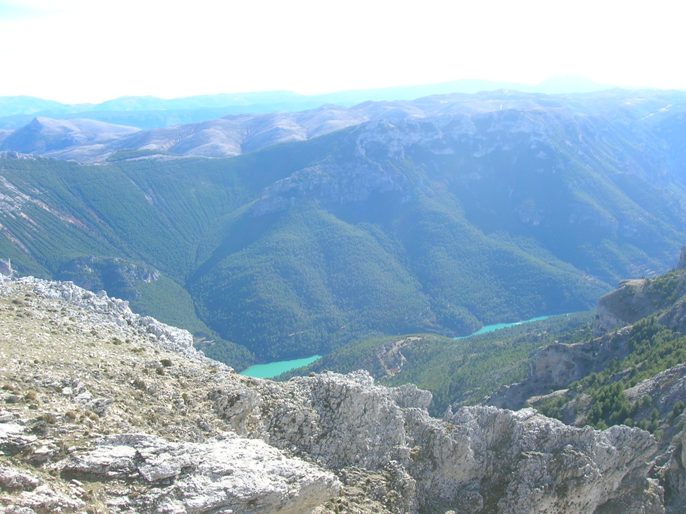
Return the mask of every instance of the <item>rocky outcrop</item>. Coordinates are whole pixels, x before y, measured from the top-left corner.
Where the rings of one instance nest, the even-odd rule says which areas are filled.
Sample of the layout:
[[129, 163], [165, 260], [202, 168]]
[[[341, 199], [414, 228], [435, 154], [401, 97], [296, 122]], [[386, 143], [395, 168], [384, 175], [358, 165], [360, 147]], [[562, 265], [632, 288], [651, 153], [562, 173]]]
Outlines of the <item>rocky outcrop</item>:
[[[664, 481], [666, 512], [675, 514], [683, 512], [684, 506], [686, 503], [686, 430], [682, 429], [673, 436], [670, 444], [666, 450], [657, 461], [665, 464], [658, 470]], [[684, 417], [682, 413], [681, 423], [683, 428]]]
[[663, 426], [662, 447], [656, 461], [658, 463], [657, 472], [665, 485], [665, 498], [668, 512], [682, 512], [686, 501], [686, 429], [685, 431], [686, 417], [684, 403], [686, 399], [686, 364], [681, 364], [640, 382], [625, 391], [627, 398], [639, 407], [634, 414], [634, 419], [648, 419], [656, 409], [660, 419], [666, 420]]
[[[617, 427], [601, 432], [590, 428], [574, 429], [558, 421], [543, 417], [530, 409], [514, 412], [485, 407], [463, 408], [448, 419], [457, 427], [449, 434], [458, 453], [465, 457], [458, 462], [450, 453], [437, 456], [440, 467], [430, 473], [431, 479], [442, 478], [444, 483], [451, 484], [460, 481], [460, 489], [479, 492], [469, 499], [483, 505], [482, 512], [611, 512], [610, 506], [621, 502], [631, 503], [645, 512], [660, 512], [660, 488], [646, 480], [646, 462], [654, 450], [654, 442], [643, 431]], [[469, 511], [471, 507], [463, 500], [457, 511]], [[461, 439], [470, 442], [460, 450], [458, 443]], [[625, 448], [632, 448], [631, 456], [625, 453]]]
[[674, 303], [669, 309], [659, 314], [657, 317], [658, 322], [669, 329], [682, 334], [686, 334], [686, 298], [681, 298]]
[[0, 465], [0, 487], [4, 490], [8, 491], [19, 490], [30, 490], [34, 489], [40, 485], [40, 480], [31, 474], [23, 472], [7, 466]]
[[686, 294], [686, 269], [680, 265], [678, 268], [670, 273], [654, 279], [637, 279], [623, 281], [618, 289], [602, 297], [598, 303], [594, 331], [595, 335], [600, 335], [610, 331], [633, 323], [645, 317], [672, 306], [675, 301]]
[[155, 436], [136, 434], [124, 434], [101, 438], [92, 449], [74, 452], [60, 469], [63, 476], [83, 480], [125, 480], [130, 493], [135, 490], [137, 484], [145, 488], [145, 494], [114, 500], [107, 506], [115, 510], [129, 510], [139, 512], [216, 512], [229, 509], [236, 512], [255, 513], [267, 512], [296, 514], [309, 511], [338, 494], [340, 484], [333, 474], [299, 459], [291, 457], [259, 440], [252, 440], [230, 435], [200, 443], [175, 443]]
[[[639, 359], [641, 346], [650, 341], [648, 348], [660, 344], [660, 337], [668, 338], [674, 348], [663, 348], [671, 358], [660, 365], [679, 361], [681, 356], [678, 350], [682, 334], [686, 333], [686, 276], [681, 262], [679, 268], [660, 277], [624, 282], [619, 290], [601, 299], [595, 328], [601, 331], [619, 326], [609, 333], [586, 342], [566, 346], [557, 344], [540, 350], [533, 355], [527, 380], [503, 389], [489, 399], [492, 404], [513, 407], [527, 404], [535, 406], [542, 405], [565, 422], [576, 424], [586, 423], [595, 401], [588, 381], [569, 386], [574, 382], [592, 373], [605, 370], [613, 360], [620, 364], [606, 380], [605, 384], [624, 383], [622, 397], [631, 408], [626, 423], [649, 428], [658, 438], [658, 448], [654, 456], [651, 474], [664, 488], [665, 507], [667, 512], [682, 512], [686, 503], [686, 470], [683, 447], [686, 442], [684, 403], [686, 399], [686, 364], [681, 363], [638, 382], [631, 380], [635, 376], [644, 377], [647, 369], [655, 365], [649, 354]], [[653, 341], [647, 326], [660, 331]], [[620, 511], [634, 511], [636, 507], [629, 508], [625, 505]], [[632, 324], [645, 316], [651, 316], [640, 323]], [[621, 361], [632, 352], [632, 359]]]
[[531, 355], [527, 378], [521, 382], [504, 387], [486, 400], [486, 404], [508, 408], [521, 408], [532, 397], [546, 394], [568, 387], [571, 383], [592, 373], [604, 370], [611, 361], [624, 359], [631, 350], [629, 339], [632, 324], [652, 314], [659, 324], [677, 333], [686, 333], [686, 269], [677, 268], [671, 272], [656, 278], [624, 281], [617, 290], [602, 297], [598, 304], [593, 330], [596, 337], [584, 342], [572, 344], [554, 344], [538, 350]]
[[66, 512], [77, 512], [82, 511], [86, 503], [80, 500], [55, 491], [47, 485], [42, 485], [30, 491], [23, 491], [17, 496], [10, 498], [0, 496], [0, 505], [7, 504], [5, 500], [9, 500], [10, 505], [2, 512], [9, 514], [59, 513]]
[[565, 388], [571, 383], [591, 373], [604, 369], [610, 361], [624, 358], [630, 351], [628, 338], [629, 330], [623, 329], [602, 337], [595, 338], [586, 342], [571, 344], [555, 344], [539, 349], [531, 356], [527, 378], [521, 382], [504, 387], [487, 399], [485, 403], [495, 406], [509, 408], [519, 408], [525, 405], [527, 400], [533, 396], [545, 394], [558, 389]]
[[681, 364], [664, 371], [648, 379], [642, 381], [625, 391], [627, 398], [631, 401], [644, 400], [651, 397], [650, 408], [657, 408], [661, 416], [666, 415], [674, 409], [675, 404], [686, 401], [686, 364]]
[[599, 335], [620, 327], [627, 325], [644, 317], [654, 311], [655, 307], [645, 298], [649, 283], [647, 279], [624, 280], [618, 289], [602, 297], [597, 306], [594, 328], [594, 334]]
[[57, 492], [47, 485], [39, 478], [34, 475], [0, 463], [0, 506], [7, 505], [9, 506], [1, 512], [28, 514], [36, 512], [72, 512], [85, 508], [85, 502], [68, 494]]
[[86, 326], [95, 326], [107, 330], [109, 334], [122, 340], [132, 337], [150, 337], [155, 344], [167, 350], [192, 358], [203, 358], [202, 354], [193, 348], [193, 336], [187, 331], [161, 323], [149, 316], [141, 316], [132, 312], [127, 301], [109, 297], [104, 291], [94, 293], [83, 289], [70, 282], [49, 281], [28, 277], [16, 280], [0, 275], [0, 295], [9, 296], [15, 293], [31, 294], [43, 299], [52, 299], [67, 303], [74, 310], [74, 314], [82, 328]]
[[427, 413], [431, 395], [410, 385], [394, 388], [378, 386], [366, 371], [345, 375], [326, 373], [279, 383], [240, 376], [194, 351], [188, 333], [132, 314], [126, 303], [82, 290], [72, 284], [25, 279], [0, 281], [0, 452], [0, 480], [7, 491], [0, 496], [0, 509], [19, 512], [72, 511], [98, 508], [113, 512], [237, 512], [396, 513], [429, 512], [501, 513], [662, 512], [662, 488], [647, 477], [656, 442], [646, 431], [618, 426], [605, 431], [570, 427], [527, 410], [516, 412], [490, 407], [465, 407], [438, 420]]
[[239, 430], [261, 437], [277, 447], [294, 449], [331, 469], [340, 470], [352, 467], [382, 472], [389, 463], [394, 463], [403, 488], [397, 494], [408, 499], [402, 511], [442, 512], [453, 509], [459, 512], [590, 512], [629, 499], [646, 512], [660, 512], [660, 487], [646, 479], [649, 459], [655, 449], [654, 439], [642, 430], [617, 427], [604, 432], [574, 428], [536, 414], [532, 409], [515, 412], [489, 407], [465, 407], [441, 420], [431, 418], [426, 412], [431, 395], [412, 386], [391, 389], [375, 385], [366, 371], [346, 375], [326, 373], [312, 377], [295, 379], [283, 384], [260, 382], [253, 387], [233, 388], [213, 392], [215, 411]]
[[397, 340], [391, 341], [381, 346], [376, 353], [376, 357], [378, 364], [378, 369], [380, 376], [390, 377], [395, 375], [400, 372], [407, 362], [407, 360], [402, 351], [405, 347], [410, 346], [422, 340], [421, 336], [410, 336]]

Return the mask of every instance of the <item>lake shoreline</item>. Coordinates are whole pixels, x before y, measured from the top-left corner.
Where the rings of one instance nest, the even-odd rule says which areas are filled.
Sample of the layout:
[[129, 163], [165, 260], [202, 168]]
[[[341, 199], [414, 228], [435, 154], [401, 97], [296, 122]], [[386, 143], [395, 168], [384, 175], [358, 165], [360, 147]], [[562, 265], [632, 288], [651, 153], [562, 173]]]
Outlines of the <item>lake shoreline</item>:
[[[307, 357], [281, 361], [276, 361], [252, 365], [239, 373], [240, 375], [255, 378], [262, 378], [269, 379], [277, 377], [284, 373], [307, 366], [322, 358], [321, 354]], [[518, 326], [539, 321], [543, 321], [558, 316], [563, 316], [568, 314], [561, 314], [557, 315], [545, 315], [519, 321], [486, 325], [471, 334], [453, 337], [454, 340], [461, 340], [482, 335], [496, 331]]]
[[[496, 331], [539, 321], [543, 321], [559, 315], [542, 315], [530, 319], [513, 322], [500, 323], [485, 325], [473, 333], [466, 335], [453, 337], [454, 340], [460, 340], [482, 335]], [[566, 315], [565, 313], [560, 315]]]
[[240, 372], [239, 375], [257, 378], [274, 378], [288, 371], [304, 367], [315, 362], [321, 358], [321, 355], [314, 355], [305, 358], [295, 359], [258, 364], [249, 367]]

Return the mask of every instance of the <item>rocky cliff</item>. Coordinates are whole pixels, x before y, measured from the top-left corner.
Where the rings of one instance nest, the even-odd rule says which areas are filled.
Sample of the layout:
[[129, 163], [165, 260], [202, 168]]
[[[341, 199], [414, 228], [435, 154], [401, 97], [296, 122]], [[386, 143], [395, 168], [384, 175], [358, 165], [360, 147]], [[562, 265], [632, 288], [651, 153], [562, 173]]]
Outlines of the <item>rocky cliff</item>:
[[[636, 279], [623, 281], [618, 289], [602, 297], [597, 305], [597, 314], [594, 329], [595, 335], [600, 335], [617, 328], [631, 324], [651, 314], [672, 306], [675, 301], [686, 294], [686, 268], [682, 266], [680, 260], [680, 266], [670, 273], [653, 279]], [[685, 258], [683, 250], [681, 259]]]
[[658, 465], [656, 471], [660, 474], [665, 485], [668, 506], [670, 512], [680, 512], [686, 504], [686, 430], [684, 430], [684, 400], [686, 400], [686, 364], [680, 364], [641, 382], [625, 392], [630, 401], [642, 401], [642, 412], [637, 412], [638, 417], [649, 417], [649, 410], [656, 409], [661, 417], [670, 419], [672, 423], [666, 425], [662, 439], [664, 448], [662, 455], [657, 459]]
[[612, 361], [624, 358], [630, 351], [627, 329], [621, 329], [592, 340], [573, 344], [553, 344], [536, 350], [531, 356], [527, 378], [521, 382], [505, 386], [487, 399], [485, 403], [503, 408], [521, 408], [532, 397], [566, 387], [571, 383], [591, 373], [602, 370]]
[[29, 279], [0, 281], [0, 510], [7, 512], [319, 512], [437, 512], [510, 513], [663, 512], [662, 486], [649, 476], [656, 445], [651, 435], [639, 429], [618, 426], [604, 431], [571, 427], [527, 409], [516, 412], [490, 407], [466, 407], [437, 420], [426, 413], [432, 395], [413, 386], [394, 388], [378, 387], [365, 371], [344, 375], [326, 373], [280, 383], [243, 377], [194, 350], [188, 333], [133, 314], [125, 302], [82, 290], [73, 284]]
[[686, 399], [686, 367], [684, 363], [686, 338], [686, 270], [683, 265], [684, 255], [683, 250], [678, 267], [667, 274], [649, 279], [624, 281], [616, 291], [605, 296], [600, 300], [595, 321], [595, 332], [602, 335], [577, 344], [556, 344], [539, 349], [532, 355], [528, 377], [522, 382], [505, 387], [486, 401], [492, 405], [511, 408], [533, 406], [569, 424], [581, 426], [591, 422], [599, 426], [622, 423], [647, 428], [656, 435], [659, 449], [654, 460], [653, 476], [664, 486], [667, 512], [682, 512], [686, 504], [686, 484], [683, 448], [686, 441], [686, 419], [684, 403]]
[[[515, 409], [524, 406], [529, 398], [563, 388], [589, 374], [603, 370], [613, 361], [618, 361], [626, 357], [631, 351], [631, 345], [629, 341], [630, 325], [653, 314], [657, 323], [677, 333], [686, 334], [686, 268], [680, 264], [673, 271], [651, 279], [624, 280], [616, 290], [599, 299], [593, 330], [595, 337], [587, 341], [574, 344], [554, 344], [537, 350], [531, 357], [528, 375], [524, 381], [503, 388], [487, 400], [487, 404]], [[685, 258], [683, 250], [679, 263]]]

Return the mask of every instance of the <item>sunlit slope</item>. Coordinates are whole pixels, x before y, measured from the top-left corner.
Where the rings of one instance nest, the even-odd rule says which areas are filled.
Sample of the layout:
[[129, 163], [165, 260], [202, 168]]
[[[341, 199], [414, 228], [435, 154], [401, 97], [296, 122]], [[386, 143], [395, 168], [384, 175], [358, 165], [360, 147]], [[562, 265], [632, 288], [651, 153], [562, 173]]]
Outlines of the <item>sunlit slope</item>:
[[[97, 167], [50, 160], [6, 157], [0, 161], [1, 214], [0, 253], [10, 257], [20, 271], [54, 276], [79, 257], [115, 258], [152, 268], [191, 294], [194, 316], [223, 338], [245, 345], [265, 360], [320, 354], [367, 335], [429, 331], [452, 335], [469, 333], [483, 324], [586, 309], [621, 278], [667, 270], [686, 236], [686, 197], [675, 133], [685, 128], [675, 119], [644, 118], [662, 100], [638, 107], [608, 106], [594, 98], [528, 96], [498, 110], [493, 97], [470, 106], [437, 98], [398, 106], [404, 114], [360, 125], [306, 141], [279, 145], [231, 159], [126, 160]], [[148, 288], [145, 303], [151, 313], [173, 312], [169, 287]], [[406, 115], [409, 108], [429, 113], [421, 118]], [[669, 127], [667, 140], [659, 128]]]

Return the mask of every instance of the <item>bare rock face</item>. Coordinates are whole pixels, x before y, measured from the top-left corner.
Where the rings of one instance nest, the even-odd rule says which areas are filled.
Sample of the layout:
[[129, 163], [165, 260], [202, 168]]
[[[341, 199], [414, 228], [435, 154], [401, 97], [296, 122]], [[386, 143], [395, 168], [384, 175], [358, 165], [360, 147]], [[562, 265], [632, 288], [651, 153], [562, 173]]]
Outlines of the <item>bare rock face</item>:
[[596, 318], [594, 325], [594, 334], [599, 335], [614, 329], [627, 325], [644, 317], [654, 311], [654, 307], [646, 296], [649, 284], [648, 279], [635, 279], [623, 281], [618, 289], [602, 297], [598, 303]]
[[41, 485], [33, 490], [22, 492], [12, 500], [12, 504], [4, 512], [8, 514], [24, 514], [47, 513], [76, 512], [81, 511], [85, 506], [85, 502], [54, 490], [46, 485]]
[[[664, 309], [671, 307], [678, 298], [686, 294], [686, 268], [682, 264], [680, 259], [679, 267], [667, 275], [653, 279], [637, 279], [623, 281], [618, 289], [602, 297], [598, 302], [596, 319], [594, 325], [594, 334], [600, 335], [614, 329], [634, 323], [640, 319]], [[682, 249], [682, 260], [685, 255]]]
[[7, 491], [18, 490], [32, 490], [40, 485], [40, 480], [31, 474], [20, 471], [8, 466], [0, 465], [0, 488]]
[[648, 379], [642, 381], [625, 391], [627, 398], [631, 401], [636, 401], [649, 397], [653, 400], [649, 403], [651, 408], [657, 408], [661, 416], [665, 415], [674, 409], [675, 404], [686, 401], [686, 364], [680, 364], [664, 371]]
[[686, 501], [686, 431], [684, 427], [686, 423], [686, 414], [684, 406], [686, 399], [686, 364], [681, 364], [664, 371], [648, 379], [642, 381], [625, 391], [627, 398], [631, 401], [643, 400], [643, 406], [633, 415], [637, 418], [648, 418], [652, 409], [657, 409], [661, 417], [669, 420], [664, 429], [663, 444], [656, 459], [658, 463], [657, 472], [665, 485], [665, 501], [668, 512], [682, 512]]
[[139, 483], [148, 487], [146, 494], [129, 500], [126, 505], [115, 499], [110, 508], [121, 510], [125, 507], [135, 511], [158, 512], [215, 512], [229, 509], [236, 512], [293, 513], [307, 512], [337, 495], [340, 484], [334, 475], [312, 464], [291, 457], [259, 440], [252, 440], [230, 435], [202, 443], [174, 443], [155, 436], [122, 434], [103, 438], [97, 442], [94, 449], [74, 453], [62, 468], [62, 475], [86, 480], [96, 478], [104, 480], [125, 479], [129, 485]]
[[365, 371], [347, 375], [325, 373], [312, 377], [294, 379], [285, 384], [257, 383], [258, 396], [250, 389], [228, 393], [232, 404], [215, 402], [217, 414], [279, 447], [293, 449], [336, 471], [352, 467], [380, 471], [390, 462], [398, 466], [404, 488], [397, 493], [412, 500], [404, 503], [404, 511], [441, 512], [449, 510], [478, 513], [495, 512], [527, 513], [534, 512], [590, 512], [616, 501], [632, 501], [646, 512], [661, 512], [660, 488], [646, 479], [649, 458], [655, 451], [654, 439], [646, 432], [619, 426], [602, 432], [590, 428], [578, 429], [537, 414], [531, 409], [515, 412], [489, 407], [466, 407], [440, 421], [427, 414], [428, 394], [411, 386], [395, 389], [377, 386]]
[[[654, 442], [648, 434], [640, 430], [617, 427], [601, 432], [590, 428], [576, 429], [540, 415], [529, 409], [514, 412], [488, 407], [473, 407], [460, 410], [449, 419], [457, 427], [447, 435], [457, 452], [434, 455], [439, 467], [431, 473], [432, 480], [441, 479], [445, 490], [472, 490], [473, 494], [469, 501], [483, 505], [479, 512], [595, 512], [618, 500], [625, 502], [632, 496], [644, 512], [661, 512], [659, 489], [645, 479], [646, 462], [655, 450]], [[469, 511], [469, 504], [455, 505], [458, 511]], [[455, 453], [466, 456], [459, 461], [454, 457]]]
[[571, 344], [554, 344], [538, 350], [531, 357], [527, 378], [521, 382], [507, 386], [498, 391], [486, 400], [487, 404], [495, 406], [514, 409], [523, 407], [532, 396], [545, 394], [555, 390], [567, 387], [570, 383], [583, 377], [592, 372], [602, 370], [611, 360], [622, 359], [629, 353], [628, 330], [622, 329], [613, 333], [596, 338], [586, 342]]
[[27, 279], [0, 279], [0, 481], [6, 491], [0, 494], [0, 510], [11, 512], [63, 512], [104, 509], [111, 512], [217, 512], [412, 513], [416, 512], [511, 513], [663, 513], [662, 489], [647, 477], [656, 442], [646, 431], [617, 426], [604, 431], [570, 427], [527, 410], [515, 412], [491, 407], [465, 407], [438, 420], [427, 414], [431, 394], [409, 385], [393, 389], [376, 385], [367, 371], [345, 375], [325, 373], [281, 383], [243, 377], [193, 350], [189, 333], [132, 314], [125, 302], [90, 293], [70, 284]]
[[4, 422], [0, 424], [0, 451], [0, 455], [13, 455], [26, 449], [37, 440], [37, 436], [27, 433], [26, 427], [20, 424], [12, 422]]
[[675, 514], [683, 512], [684, 505], [686, 505], [686, 433], [683, 429], [673, 437], [670, 445], [662, 459], [665, 463], [660, 471], [663, 475], [665, 486], [665, 494], [666, 512]]
[[686, 298], [683, 297], [676, 301], [672, 307], [658, 315], [657, 319], [659, 323], [676, 332], [686, 334]]

